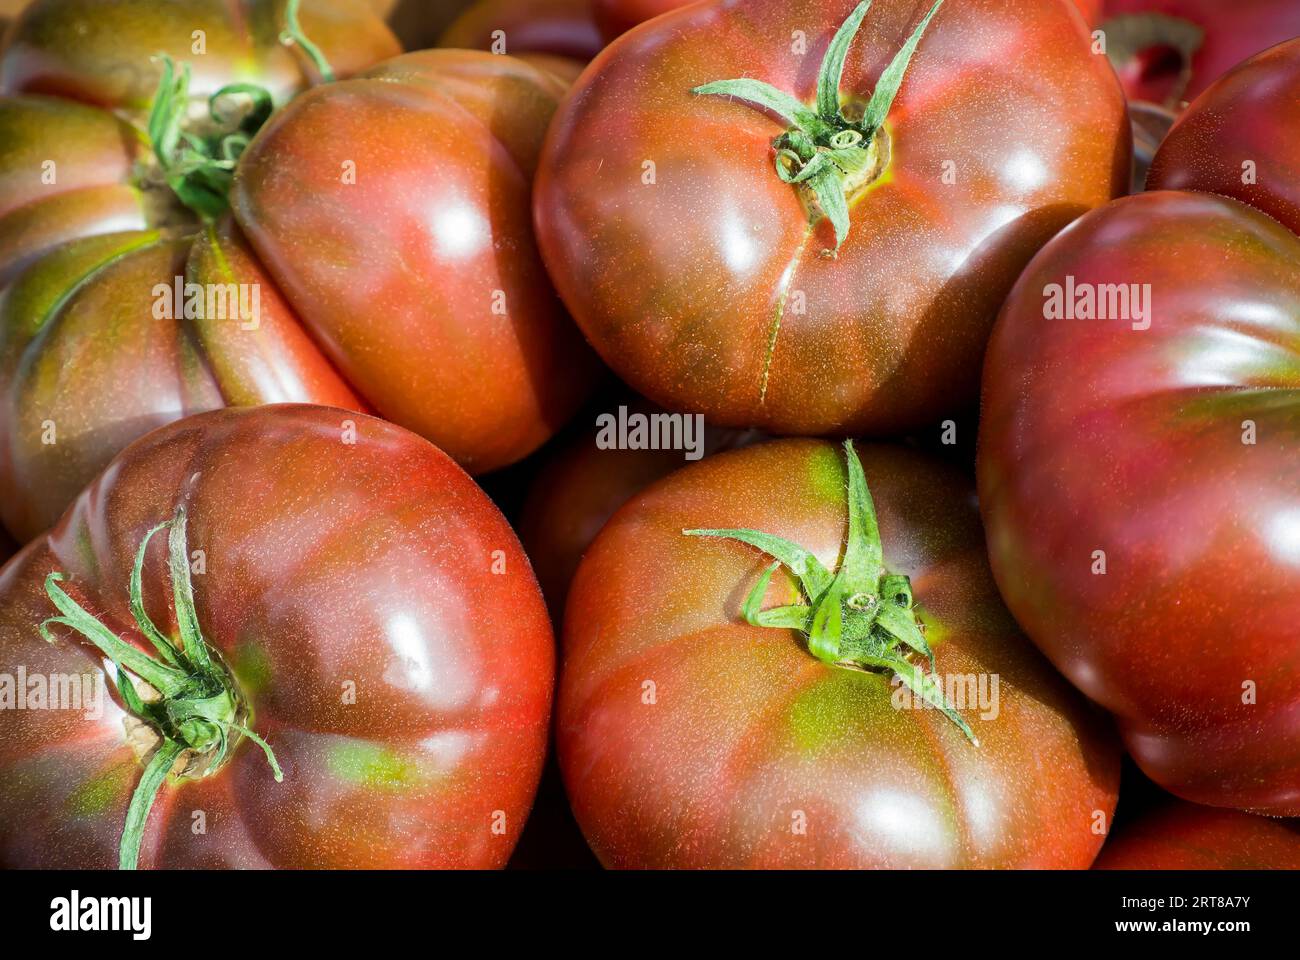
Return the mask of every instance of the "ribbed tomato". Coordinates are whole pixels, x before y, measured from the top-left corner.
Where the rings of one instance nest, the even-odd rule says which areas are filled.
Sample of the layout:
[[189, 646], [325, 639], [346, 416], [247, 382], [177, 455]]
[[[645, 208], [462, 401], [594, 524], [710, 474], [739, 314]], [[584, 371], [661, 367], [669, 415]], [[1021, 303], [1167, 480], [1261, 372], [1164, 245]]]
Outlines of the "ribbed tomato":
[[[380, 420], [321, 407], [282, 405], [208, 413], [166, 426], [127, 448], [77, 501], [52, 533], [32, 543], [0, 573], [0, 675], [22, 688], [26, 709], [0, 710], [0, 864], [6, 867], [105, 868], [116, 864], [152, 867], [484, 867], [504, 865], [528, 815], [546, 747], [554, 655], [549, 620], [527, 559], [500, 512], [453, 461], [418, 436]], [[54, 694], [75, 687], [85, 695], [75, 704]]]
[[1300, 816], [1300, 484], [1300, 238], [1253, 208], [1209, 193], [1154, 192], [1120, 200], [1083, 218], [1051, 242], [1030, 265], [1003, 310], [987, 353], [979, 459], [979, 489], [994, 572], [1008, 605], [1022, 626], [1067, 677], [1116, 716], [1129, 751], [1145, 773], [1168, 791], [1195, 802], [1285, 816]]
[[928, 14], [911, 0], [880, 0], [869, 6], [845, 0], [717, 0], [670, 13], [617, 40], [586, 71], [556, 116], [540, 166], [535, 201], [541, 251], [564, 300], [598, 352], [635, 389], [669, 409], [702, 413], [717, 424], [799, 434], [902, 433], [976, 397], [980, 355], [997, 309], [1032, 253], [1070, 220], [1128, 189], [1130, 133], [1122, 93], [1108, 64], [1093, 54], [1083, 23], [1064, 3], [1031, 0], [947, 0]]
[[[281, 111], [245, 146], [272, 106], [240, 86], [211, 103], [227, 124], [217, 134], [186, 132], [192, 107], [180, 72], [163, 86], [148, 124], [153, 149], [118, 115], [70, 100], [24, 95], [0, 100], [4, 152], [0, 157], [0, 281], [11, 285], [0, 309], [0, 517], [24, 541], [49, 526], [81, 487], [133, 438], [187, 414], [232, 405], [304, 400], [377, 412], [430, 438], [472, 471], [486, 471], [521, 458], [548, 438], [582, 401], [595, 363], [552, 291], [535, 248], [531, 224], [531, 174], [549, 118], [566, 86], [552, 74], [507, 57], [444, 51], [397, 57], [359, 78], [323, 84]], [[8, 53], [19, 56], [40, 22], [33, 18], [12, 35]], [[233, 219], [223, 214], [233, 176]], [[259, 23], [276, 4], [257, 3]]]
[[1171, 803], [1133, 822], [1107, 841], [1094, 866], [1098, 869], [1125, 870], [1300, 870], [1300, 823], [1183, 803]]
[[973, 494], [964, 476], [902, 447], [863, 447], [864, 478], [855, 453], [818, 440], [781, 440], [718, 454], [676, 472], [629, 501], [608, 523], [582, 559], [568, 598], [557, 722], [559, 757], [575, 815], [595, 853], [609, 867], [1089, 867], [1100, 846], [1118, 795], [1119, 758], [1110, 725], [1065, 683], [1019, 633], [993, 587]]
[[1233, 197], [1266, 212], [1300, 235], [1300, 38], [1277, 46], [1247, 61], [1216, 82], [1185, 111], [1166, 138], [1154, 160], [1148, 182], [1151, 189], [1180, 189], [1204, 191]]

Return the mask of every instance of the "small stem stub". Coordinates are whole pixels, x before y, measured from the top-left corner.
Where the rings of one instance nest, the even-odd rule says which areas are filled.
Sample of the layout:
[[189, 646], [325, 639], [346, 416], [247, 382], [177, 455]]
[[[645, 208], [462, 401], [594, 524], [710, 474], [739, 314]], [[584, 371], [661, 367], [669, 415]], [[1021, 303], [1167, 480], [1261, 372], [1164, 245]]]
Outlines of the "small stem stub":
[[335, 81], [334, 71], [320, 48], [307, 37], [300, 24], [298, 14], [300, 0], [288, 0], [285, 14], [286, 26], [280, 36], [281, 43], [287, 46], [295, 46], [302, 50], [311, 61], [322, 81], [328, 83]]
[[776, 173], [781, 180], [807, 192], [813, 203], [808, 206], [810, 219], [826, 218], [832, 222], [836, 241], [834, 249], [823, 252], [836, 256], [850, 229], [849, 199], [880, 176], [888, 162], [888, 151], [880, 146], [885, 120], [897, 96], [918, 44], [944, 0], [937, 1], [884, 71], [864, 109], [848, 110], [840, 97], [840, 84], [848, 52], [871, 6], [871, 0], [862, 0], [834, 35], [820, 67], [815, 107], [763, 81], [746, 78], [708, 83], [694, 89], [694, 94], [733, 97], [774, 114], [789, 126], [773, 143]]
[[[158, 745], [146, 758], [145, 768], [130, 802], [121, 840], [119, 864], [123, 870], [137, 867], [143, 832], [154, 799], [170, 774], [175, 779], [198, 779], [213, 774], [227, 762], [243, 737], [263, 749], [277, 782], [284, 778], [271, 747], [248, 727], [250, 709], [229, 668], [201, 634], [193, 594], [186, 533], [186, 511], [182, 505], [172, 519], [149, 530], [138, 547], [128, 588], [130, 608], [140, 635], [155, 649], [152, 655], [125, 641], [84, 608], [59, 585], [67, 578], [60, 572], [49, 573], [44, 584], [48, 596], [60, 614], [40, 624], [41, 635], [51, 644], [58, 641], [51, 628], [57, 624], [77, 632], [115, 665], [115, 686], [128, 716], [155, 732]], [[154, 535], [168, 529], [168, 552], [178, 636], [165, 635], [147, 615], [142, 594], [142, 573], [147, 548]], [[133, 676], [150, 688], [147, 696], [137, 690]]]
[[[742, 615], [751, 626], [797, 630], [804, 635], [810, 652], [825, 663], [847, 669], [892, 673], [918, 697], [941, 711], [977, 747], [979, 742], [968, 724], [946, 698], [943, 687], [934, 674], [935, 658], [916, 610], [910, 579], [885, 570], [882, 544], [874, 506], [859, 459], [851, 441], [844, 442], [848, 474], [848, 535], [842, 562], [832, 573], [809, 550], [774, 535], [746, 529], [699, 529], [682, 531], [686, 536], [709, 536], [736, 540], [758, 548], [776, 559], [757, 580], [742, 607]], [[766, 609], [760, 607], [775, 571], [784, 565], [799, 582], [803, 596], [802, 603]], [[918, 660], [930, 667], [928, 674]]]

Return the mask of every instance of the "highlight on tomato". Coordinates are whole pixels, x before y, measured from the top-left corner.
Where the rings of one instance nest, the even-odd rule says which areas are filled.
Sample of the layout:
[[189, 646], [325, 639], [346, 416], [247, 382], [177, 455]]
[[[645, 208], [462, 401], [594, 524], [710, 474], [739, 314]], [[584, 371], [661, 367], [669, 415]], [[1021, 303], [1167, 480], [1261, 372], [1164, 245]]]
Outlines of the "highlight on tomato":
[[500, 512], [450, 458], [411, 432], [374, 418], [312, 405], [273, 405], [207, 413], [165, 426], [127, 448], [73, 504], [58, 525], [0, 571], [0, 693], [22, 707], [0, 711], [0, 864], [7, 868], [499, 867], [506, 862], [524, 824], [538, 783], [548, 734], [554, 653], [547, 612], [523, 550]]
[[557, 719], [558, 756], [575, 817], [604, 866], [629, 868], [958, 867], [1089, 867], [1100, 847], [1118, 796], [1119, 757], [1110, 724], [1067, 685], [1020, 634], [993, 587], [973, 493], [961, 473], [904, 448], [791, 439], [719, 453], [674, 473], [633, 498], [616, 513], [584, 555], [568, 596]]
[[1300, 37], [1251, 58], [1217, 81], [1187, 108], [1163, 143], [1154, 160], [1148, 182], [1151, 189], [1198, 190], [1232, 197], [1258, 208], [1300, 234], [1300, 105]]
[[1078, 688], [1115, 715], [1127, 748], [1147, 777], [1187, 801], [1278, 816], [1300, 816], [1300, 562], [1300, 420], [1294, 400], [1300, 381], [1300, 238], [1253, 207], [1211, 194], [1162, 191], [1129, 197], [1089, 214], [1056, 237], [1031, 263], [1003, 308], [986, 359], [978, 475], [992, 568], [1008, 606], [1028, 635]]
[[[201, 76], [186, 64], [161, 61], [162, 79], [146, 120], [45, 94], [0, 98], [0, 125], [6, 147], [0, 158], [0, 280], [10, 287], [0, 309], [0, 518], [23, 541], [50, 527], [77, 492], [123, 447], [149, 430], [187, 415], [228, 405], [308, 401], [377, 413], [426, 436], [475, 473], [520, 460], [550, 437], [584, 400], [598, 365], [557, 300], [537, 253], [531, 225], [530, 181], [547, 123], [566, 86], [554, 74], [512, 58], [457, 51], [413, 53], [337, 80], [327, 51], [303, 32], [333, 7], [258, 3], [252, 23], [284, 24], [303, 76], [327, 80], [278, 110], [272, 90], [231, 76], [213, 94], [194, 97]], [[40, 10], [75, 10], [78, 0], [47, 0]], [[2, 62], [24, 48], [21, 23]], [[202, 76], [222, 61], [208, 57]]]
[[1180, 802], [1172, 802], [1132, 822], [1107, 841], [1094, 865], [1095, 869], [1125, 870], [1300, 870], [1300, 823]]
[[[1127, 190], [1131, 139], [1122, 93], [1108, 64], [1094, 54], [1083, 22], [1064, 2], [942, 0], [926, 12], [909, 0], [854, 4], [848, 0], [756, 0], [692, 4], [620, 38], [585, 72], [556, 115], [539, 168], [534, 204], [542, 253], [564, 301], [598, 352], [634, 389], [669, 409], [702, 413], [713, 423], [790, 434], [904, 433], [976, 398], [980, 356], [997, 309], [1031, 255], [1071, 219]], [[999, 43], [971, 43], [972, 36], [998, 37]]]

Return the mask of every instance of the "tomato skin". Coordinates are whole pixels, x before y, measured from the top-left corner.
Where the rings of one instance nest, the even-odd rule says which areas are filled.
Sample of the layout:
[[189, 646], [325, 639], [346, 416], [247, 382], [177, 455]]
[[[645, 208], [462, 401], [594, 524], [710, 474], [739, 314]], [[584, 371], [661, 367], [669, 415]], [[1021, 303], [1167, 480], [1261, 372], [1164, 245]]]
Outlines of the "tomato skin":
[[1094, 865], [1095, 869], [1128, 870], [1251, 870], [1300, 869], [1300, 824], [1242, 813], [1178, 802], [1149, 813], [1107, 841]]
[[[950, 1], [939, 10], [918, 50], [888, 122], [894, 150], [888, 174], [857, 200], [847, 241], [834, 260], [819, 253], [835, 244], [828, 221], [810, 231], [800, 195], [773, 172], [772, 140], [785, 128], [761, 112], [725, 98], [692, 95], [697, 84], [740, 76], [753, 77], [811, 100], [817, 59], [853, 4], [808, 0], [699, 3], [662, 17], [619, 39], [585, 72], [558, 112], [541, 161], [534, 199], [540, 248], [564, 302], [599, 353], [634, 389], [669, 409], [701, 412], [714, 423], [788, 434], [903, 433], [976, 396], [980, 353], [997, 308], [1031, 254], [1072, 218], [1126, 190], [1131, 141], [1121, 92], [1108, 65], [1092, 55], [1081, 20], [1054, 3]], [[849, 54], [842, 90], [867, 92], [913, 26], [917, 5], [901, 0], [876, 2]], [[992, 34], [1037, 53], [1031, 81], [998, 44], [970, 44], [973, 34]], [[807, 57], [790, 55], [790, 36], [798, 28], [810, 37]], [[969, 171], [952, 185], [940, 185], [944, 160]], [[783, 314], [769, 367], [769, 347], [777, 314]], [[647, 160], [655, 164], [655, 185], [643, 184]], [[805, 294], [786, 312], [790, 292]]]
[[[1148, 182], [1151, 189], [1199, 190], [1232, 197], [1264, 211], [1300, 235], [1300, 110], [1300, 38], [1280, 45], [1258, 55], [1225, 75], [1188, 107], [1164, 141], [1155, 158]], [[1255, 183], [1244, 183], [1243, 159], [1256, 165]]]
[[479, 0], [452, 23], [438, 40], [437, 46], [493, 52], [494, 33], [503, 33], [506, 54], [541, 53], [555, 55], [585, 62], [596, 56], [604, 46], [593, 12], [593, 0]]
[[1190, 59], [1190, 76], [1185, 89], [1180, 90], [1179, 69], [1181, 63], [1166, 61], [1159, 48], [1143, 50], [1130, 62], [1117, 64], [1116, 69], [1130, 99], [1150, 101], [1176, 107], [1177, 101], [1195, 99], [1221, 76], [1249, 57], [1300, 34], [1300, 7], [1291, 0], [1240, 0], [1231, 4], [1219, 0], [1104, 0], [1105, 21], [1102, 26], [1110, 32], [1115, 31], [1115, 17], [1159, 14], [1192, 24], [1204, 32], [1203, 42]]
[[[825, 867], [1087, 867], [1101, 845], [1091, 826], [1097, 810], [1109, 818], [1117, 797], [1119, 758], [1108, 723], [1070, 690], [1020, 635], [999, 600], [986, 564], [979, 520], [966, 478], [902, 447], [860, 447], [890, 570], [909, 575], [927, 617], [940, 672], [1000, 674], [999, 716], [986, 722], [969, 715], [982, 744], [976, 748], [938, 711], [894, 709], [886, 677], [827, 666], [813, 658], [791, 632], [750, 627], [740, 619], [740, 604], [769, 559], [739, 543], [682, 536], [684, 527], [749, 527], [792, 539], [834, 566], [846, 533], [844, 458], [838, 446], [827, 442], [783, 439], [709, 457], [664, 479], [626, 504], [602, 530], [580, 565], [568, 599], [557, 721], [558, 754], [573, 810], [592, 848], [606, 866], [634, 868]], [[796, 590], [783, 570], [773, 580], [764, 606], [790, 602]], [[807, 835], [791, 829], [802, 811]]]
[[[0, 280], [23, 292], [0, 301], [0, 520], [24, 542], [48, 528], [80, 489], [125, 445], [163, 423], [220, 406], [301, 401], [377, 412], [427, 436], [475, 472], [518, 460], [541, 444], [577, 409], [599, 368], [551, 290], [533, 241], [529, 183], [547, 121], [565, 87], [555, 75], [512, 58], [441, 50], [394, 59], [361, 78], [325, 85], [281, 112], [245, 153], [232, 198], [236, 214], [209, 228], [189, 227], [135, 176], [149, 158], [128, 124], [105, 111], [50, 97], [0, 98], [0, 131], [11, 145], [0, 162]], [[176, 276], [211, 289], [234, 283], [259, 293], [256, 321], [159, 317], [157, 288], [173, 289]], [[439, 253], [437, 228], [417, 205], [459, 191], [462, 198], [450, 253]], [[43, 160], [57, 163], [57, 187], [41, 182]], [[342, 182], [347, 161], [359, 166], [356, 184]], [[497, 262], [495, 246], [512, 254]], [[412, 147], [418, 129], [429, 135]]]
[[[555, 452], [532, 483], [519, 520], [519, 535], [532, 561], [556, 623], [560, 622], [567, 593], [582, 555], [611, 516], [635, 494], [690, 462], [683, 450], [602, 449], [597, 445], [598, 428], [580, 433]], [[760, 437], [757, 433], [705, 427], [702, 446], [704, 456], [750, 444]], [[646, 401], [634, 401], [628, 404], [630, 414], [657, 415], [665, 412]], [[604, 410], [614, 416], [617, 410]]]
[[[161, 67], [154, 59], [160, 52], [193, 65], [192, 93], [204, 99], [235, 79], [263, 85], [282, 103], [313, 79], [303, 58], [280, 43], [284, 3], [262, 0], [232, 5], [224, 0], [191, 0], [160, 4], [154, 0], [33, 0], [19, 17], [6, 41], [0, 65], [0, 94], [45, 94], [128, 111], [147, 111], [157, 88]], [[318, 45], [337, 74], [344, 77], [401, 52], [396, 38], [365, 0], [315, 0], [302, 6], [299, 19], [305, 33]], [[206, 46], [202, 55], [195, 55], [193, 32], [202, 29]]]
[[[147, 528], [187, 505], [190, 548], [204, 552], [206, 571], [194, 577], [199, 622], [209, 643], [225, 657], [253, 708], [252, 725], [271, 742], [285, 771], [284, 783], [274, 783], [261, 751], [245, 741], [227, 766], [205, 779], [163, 788], [146, 829], [142, 867], [492, 867], [504, 864], [521, 829], [538, 782], [547, 738], [554, 651], [545, 607], [521, 547], [498, 510], [453, 461], [422, 439], [384, 421], [321, 407], [284, 405], [218, 411], [166, 426], [129, 447], [77, 501], [50, 535], [33, 542], [0, 575], [0, 671], [99, 673], [103, 658], [59, 627], [59, 643], [46, 644], [35, 629], [53, 610], [43, 586], [47, 572], [66, 572], [68, 588], [128, 641], [149, 650], [128, 612], [126, 586], [136, 550]], [[94, 722], [67, 710], [0, 711], [0, 863], [7, 867], [105, 867], [115, 864], [126, 802], [140, 772], [124, 734], [122, 709], [106, 695], [104, 716]], [[175, 631], [164, 543], [155, 541], [145, 562], [144, 597], [153, 621]], [[208, 834], [191, 833], [193, 810], [205, 811]], [[505, 812], [505, 835], [491, 831], [497, 810]], [[355, 424], [355, 443], [344, 442], [348, 420]], [[341, 696], [354, 683], [355, 703]]]
[[[1148, 777], [1183, 799], [1281, 816], [1300, 815], [1300, 675], [1293, 669], [1300, 621], [1300, 554], [1293, 548], [1300, 498], [1295, 487], [1297, 418], [1293, 397], [1300, 375], [1293, 350], [1300, 313], [1300, 239], [1250, 206], [1206, 194], [1160, 192], [1128, 197], [1085, 217], [1049, 244], [1028, 268], [1003, 311], [987, 353], [979, 459], [979, 488], [994, 573], [1008, 605], [1028, 634], [1076, 686], [1115, 715], [1129, 751]], [[1072, 275], [1078, 284], [1150, 284], [1150, 328], [1136, 331], [1130, 321], [1045, 320], [1045, 291]]]

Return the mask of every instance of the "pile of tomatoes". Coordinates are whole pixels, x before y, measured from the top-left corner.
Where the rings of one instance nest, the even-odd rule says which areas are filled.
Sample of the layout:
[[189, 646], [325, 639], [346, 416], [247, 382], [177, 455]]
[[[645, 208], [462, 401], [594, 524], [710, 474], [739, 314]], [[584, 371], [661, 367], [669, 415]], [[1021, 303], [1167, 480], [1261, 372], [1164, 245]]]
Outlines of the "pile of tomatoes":
[[946, 0], [479, 0], [446, 6], [351, 0], [34, 1], [15, 5], [0, 55], [0, 859], [2, 867], [461, 867], [601, 865], [638, 868], [1276, 868], [1299, 866], [1300, 734], [1300, 7], [1284, 0]]

